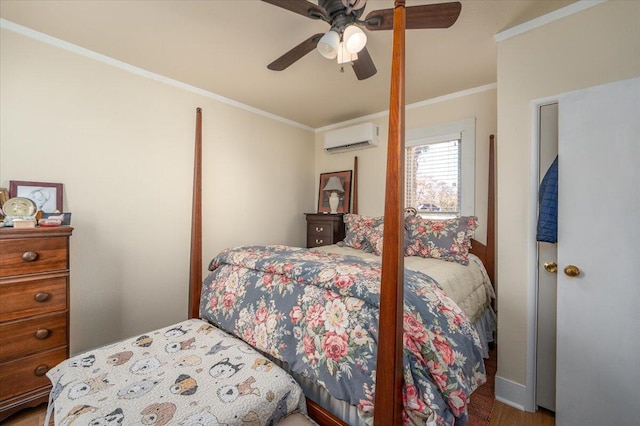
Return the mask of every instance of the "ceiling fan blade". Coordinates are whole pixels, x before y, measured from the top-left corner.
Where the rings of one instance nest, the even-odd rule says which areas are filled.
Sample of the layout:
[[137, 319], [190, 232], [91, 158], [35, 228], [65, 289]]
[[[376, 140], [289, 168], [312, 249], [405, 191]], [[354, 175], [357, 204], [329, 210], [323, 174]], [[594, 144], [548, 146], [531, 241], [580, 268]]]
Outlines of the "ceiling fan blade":
[[262, 1], [285, 9], [313, 19], [321, 19], [321, 17], [328, 19], [326, 10], [322, 7], [318, 5], [305, 0], [262, 0]]
[[[406, 7], [406, 29], [448, 28], [454, 24], [458, 18], [461, 10], [461, 2], [451, 2], [449, 3], [432, 4]], [[366, 28], [373, 31], [380, 30], [389, 30], [393, 29], [393, 13], [394, 9], [383, 9], [370, 12], [365, 19], [366, 23]]]
[[358, 53], [358, 59], [353, 62], [353, 69], [355, 73], [358, 80], [363, 80], [368, 78], [376, 74], [377, 70], [368, 51], [366, 47]]
[[312, 36], [290, 50], [267, 66], [268, 69], [275, 71], [282, 71], [307, 54], [316, 48], [319, 40], [325, 34], [319, 33]]

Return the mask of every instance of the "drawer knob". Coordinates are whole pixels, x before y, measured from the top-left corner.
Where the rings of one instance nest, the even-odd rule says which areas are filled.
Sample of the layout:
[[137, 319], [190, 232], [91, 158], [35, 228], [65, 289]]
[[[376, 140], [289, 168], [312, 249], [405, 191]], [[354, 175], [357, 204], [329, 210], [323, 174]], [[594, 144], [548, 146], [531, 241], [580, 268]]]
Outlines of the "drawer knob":
[[316, 239], [315, 242], [317, 244], [322, 244], [323, 242], [323, 240], [321, 239]]
[[22, 259], [25, 262], [32, 262], [38, 259], [38, 253], [32, 251], [28, 251], [24, 253], [23, 252]]
[[317, 227], [319, 226], [315, 227], [316, 232], [321, 232], [325, 229], [322, 227]]
[[49, 369], [50, 368], [46, 365], [40, 365], [34, 370], [34, 374], [37, 376], [42, 376], [46, 374]]
[[41, 340], [43, 340], [50, 336], [50, 330], [46, 329], [38, 329], [35, 333], [35, 338]]
[[50, 294], [46, 292], [38, 292], [34, 297], [35, 300], [40, 303], [47, 302], [45, 301], [49, 300]]

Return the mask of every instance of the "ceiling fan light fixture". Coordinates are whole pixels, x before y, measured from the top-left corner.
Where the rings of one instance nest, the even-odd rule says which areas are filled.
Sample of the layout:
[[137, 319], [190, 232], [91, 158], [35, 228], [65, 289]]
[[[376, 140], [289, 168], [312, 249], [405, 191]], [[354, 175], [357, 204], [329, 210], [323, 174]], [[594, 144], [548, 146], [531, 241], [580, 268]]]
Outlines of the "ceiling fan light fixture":
[[348, 52], [354, 54], [360, 52], [365, 46], [367, 41], [367, 37], [365, 33], [356, 25], [351, 25], [346, 27], [343, 34], [343, 41]]
[[357, 53], [352, 53], [348, 51], [344, 43], [342, 42], [341, 42], [338, 50], [337, 57], [337, 62], [338, 64], [342, 64], [351, 62], [355, 61], [359, 58], [358, 57]]
[[350, 8], [353, 10], [358, 10], [362, 8], [366, 5], [366, 0], [342, 0], [343, 5], [348, 8]]
[[317, 49], [324, 58], [330, 59], [334, 59], [337, 57], [340, 43], [340, 36], [336, 31], [330, 30], [322, 36], [317, 45]]

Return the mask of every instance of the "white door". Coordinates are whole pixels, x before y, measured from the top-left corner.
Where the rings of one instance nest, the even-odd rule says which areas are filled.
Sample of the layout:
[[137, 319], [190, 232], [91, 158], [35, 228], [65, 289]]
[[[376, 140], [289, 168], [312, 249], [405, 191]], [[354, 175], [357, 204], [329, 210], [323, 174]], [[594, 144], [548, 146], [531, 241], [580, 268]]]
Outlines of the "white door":
[[[556, 388], [556, 332], [557, 272], [550, 272], [546, 270], [544, 264], [557, 264], [557, 244], [546, 242], [538, 242], [538, 290], [537, 313], [537, 342], [536, 365], [536, 405], [555, 412]], [[539, 152], [539, 183], [558, 154], [558, 103], [542, 105], [539, 110], [540, 123]]]
[[[636, 425], [640, 418], [640, 77], [565, 94], [559, 98], [559, 192], [557, 318], [557, 374], [556, 421], [558, 426], [613, 425]], [[563, 270], [567, 265], [576, 265], [580, 271], [578, 277], [568, 277]]]

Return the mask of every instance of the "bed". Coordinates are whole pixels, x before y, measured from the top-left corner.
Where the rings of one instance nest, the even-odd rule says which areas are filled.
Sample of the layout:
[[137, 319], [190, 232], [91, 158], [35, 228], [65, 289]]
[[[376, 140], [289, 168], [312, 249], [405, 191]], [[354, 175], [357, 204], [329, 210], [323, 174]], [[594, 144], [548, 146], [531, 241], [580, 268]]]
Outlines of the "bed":
[[[316, 402], [326, 400], [329, 406], [340, 407], [337, 416], [350, 425], [371, 424], [378, 338], [380, 257], [350, 247], [331, 247], [308, 249], [283, 246], [250, 246], [227, 249], [216, 256], [209, 266], [210, 273], [203, 283], [200, 310], [201, 318], [240, 338], [277, 362], [304, 385], [306, 395]], [[424, 424], [435, 419], [442, 425], [465, 422], [468, 397], [485, 379], [482, 359], [484, 349], [471, 319], [492, 321], [490, 305], [492, 291], [482, 265], [472, 257], [467, 265], [441, 260], [414, 256], [406, 258], [404, 320], [405, 333], [404, 386], [408, 401], [404, 410], [407, 424]], [[468, 314], [446, 294], [446, 288], [466, 307]]]
[[[242, 338], [281, 364], [297, 378], [305, 391], [310, 416], [321, 425], [374, 424], [378, 426], [435, 422], [439, 424], [463, 424], [466, 420], [466, 407], [470, 394], [485, 381], [482, 357], [486, 349], [478, 334], [478, 322], [491, 313], [492, 282], [494, 270], [494, 194], [493, 135], [490, 142], [489, 195], [486, 245], [469, 238], [470, 264], [483, 265], [488, 280], [483, 281], [480, 292], [486, 296], [480, 303], [463, 309], [442, 290], [439, 280], [414, 270], [413, 259], [405, 257], [405, 232], [407, 226], [403, 198], [404, 125], [404, 1], [396, 1], [394, 16], [394, 38], [384, 227], [379, 229], [379, 241], [384, 248], [375, 259], [342, 247], [332, 247], [315, 250], [279, 246], [234, 248], [224, 251], [210, 263], [211, 275], [202, 283], [201, 148], [201, 111], [197, 110], [189, 310], [190, 318], [200, 317]], [[321, 362], [307, 356], [314, 351], [305, 351], [305, 332], [315, 327], [295, 327], [302, 321], [313, 322], [309, 314], [319, 299], [335, 315], [329, 329], [324, 316], [324, 336], [315, 335], [308, 345], [324, 346], [324, 370], [318, 373], [316, 368]], [[332, 272], [341, 268], [351, 271], [350, 285], [335, 279]], [[348, 338], [359, 339], [366, 350], [357, 351], [343, 345]], [[343, 321], [348, 310], [350, 316], [346, 322], [353, 326], [348, 332]], [[244, 289], [252, 286], [256, 289], [249, 297]], [[409, 340], [405, 331], [415, 325]], [[302, 285], [303, 276], [314, 283]], [[419, 315], [427, 320], [413, 323]], [[448, 291], [455, 297], [455, 285]], [[370, 326], [377, 321], [375, 333]], [[351, 369], [340, 363], [344, 359]], [[342, 382], [354, 384], [351, 389]]]

